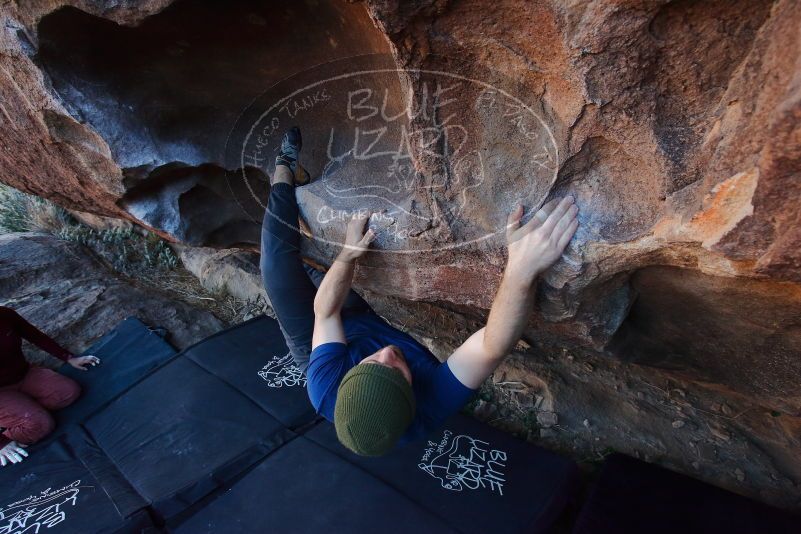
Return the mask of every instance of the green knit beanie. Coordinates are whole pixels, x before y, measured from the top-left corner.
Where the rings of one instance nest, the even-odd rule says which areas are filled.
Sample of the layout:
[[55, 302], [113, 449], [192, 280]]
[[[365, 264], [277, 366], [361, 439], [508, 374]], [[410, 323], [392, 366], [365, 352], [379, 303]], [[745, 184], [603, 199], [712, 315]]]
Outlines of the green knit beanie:
[[415, 400], [412, 387], [400, 371], [380, 364], [360, 364], [352, 368], [343, 378], [339, 386], [334, 415], [335, 428], [339, 441], [354, 453], [365, 456], [379, 456], [389, 452], [413, 420], [415, 411]]

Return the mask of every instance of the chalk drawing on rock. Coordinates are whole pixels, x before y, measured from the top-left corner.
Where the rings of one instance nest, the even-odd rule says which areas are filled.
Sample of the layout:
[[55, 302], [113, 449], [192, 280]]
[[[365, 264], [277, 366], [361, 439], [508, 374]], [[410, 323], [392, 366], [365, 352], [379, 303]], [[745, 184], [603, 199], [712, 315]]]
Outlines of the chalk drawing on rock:
[[18, 501], [13, 502], [0, 508], [0, 534], [32, 534], [37, 533], [46, 528], [50, 529], [66, 520], [66, 509], [75, 506], [81, 488], [79, 479], [59, 489], [46, 488], [37, 495], [32, 495]]
[[283, 356], [274, 356], [258, 373], [267, 383], [268, 387], [276, 388], [297, 386], [306, 387], [306, 378], [303, 373], [294, 363], [290, 352]]
[[489, 443], [466, 435], [455, 435], [450, 431], [445, 429], [442, 439], [438, 442], [428, 441], [418, 466], [422, 471], [439, 480], [442, 488], [452, 491], [475, 490], [485, 489], [503, 496], [503, 487], [506, 481], [504, 472], [508, 456], [506, 452], [491, 448]]

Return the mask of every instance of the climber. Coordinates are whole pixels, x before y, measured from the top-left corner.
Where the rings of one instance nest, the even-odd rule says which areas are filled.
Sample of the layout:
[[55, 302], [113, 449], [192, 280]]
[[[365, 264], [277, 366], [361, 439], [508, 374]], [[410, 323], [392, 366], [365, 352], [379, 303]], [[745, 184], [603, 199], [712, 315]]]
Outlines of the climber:
[[358, 455], [381, 456], [398, 444], [421, 438], [461, 408], [502, 361], [519, 339], [533, 305], [536, 277], [557, 261], [578, 227], [577, 210], [572, 198], [554, 199], [539, 209], [529, 221], [523, 224], [524, 207], [518, 206], [509, 216], [507, 226], [508, 262], [485, 327], [474, 333], [443, 364], [414, 339], [387, 324], [351, 288], [355, 262], [367, 252], [376, 232], [368, 228], [368, 216], [354, 217], [347, 226], [344, 246], [325, 276], [301, 261], [298, 209], [293, 186], [307, 184], [310, 177], [297, 160], [302, 146], [300, 131], [293, 127], [283, 136], [262, 229], [261, 269], [265, 287], [296, 365], [307, 374], [307, 392], [316, 411], [334, 423], [339, 441]]
[[80, 396], [80, 387], [75, 381], [52, 370], [29, 365], [22, 354], [22, 338], [80, 370], [87, 370], [87, 366], [97, 366], [101, 361], [93, 355], [75, 356], [32, 325], [10, 308], [0, 306], [0, 431], [0, 465], [4, 467], [9, 464], [21, 462], [28, 454], [25, 448], [48, 435], [54, 429], [54, 420], [49, 412], [67, 407]]

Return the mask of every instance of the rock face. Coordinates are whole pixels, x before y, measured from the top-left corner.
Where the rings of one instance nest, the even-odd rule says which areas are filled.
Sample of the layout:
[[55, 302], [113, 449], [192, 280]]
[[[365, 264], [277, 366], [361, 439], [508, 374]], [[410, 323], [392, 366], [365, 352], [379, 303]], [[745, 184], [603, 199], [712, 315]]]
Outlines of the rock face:
[[[122, 2], [44, 0], [8, 3], [1, 8], [2, 181], [78, 210], [131, 219], [185, 244], [217, 247], [255, 246], [277, 142], [286, 126], [297, 123], [304, 131], [303, 163], [319, 180], [296, 191], [304, 217], [305, 254], [323, 265], [335, 255], [346, 219], [357, 209], [377, 211], [378, 252], [360, 267], [357, 284], [380, 299], [395, 299], [427, 320], [407, 322], [441, 347], [451, 347], [485, 317], [504, 265], [503, 223], [516, 202], [534, 210], [550, 197], [573, 194], [580, 209], [580, 229], [562, 260], [540, 281], [538, 307], [525, 336], [534, 353], [562, 346], [592, 351], [616, 365], [625, 361], [689, 383], [710, 385], [721, 394], [752, 399], [761, 410], [785, 417], [780, 442], [798, 452], [801, 442], [790, 437], [801, 421], [801, 6], [793, 1], [545, 1], [326, 1], [254, 6], [250, 2], [170, 1]], [[794, 484], [801, 482], [801, 465], [777, 459]], [[742, 431], [765, 439], [767, 428], [755, 425]], [[444, 331], [422, 333], [428, 324], [442, 325]], [[670, 449], [677, 466], [682, 453]]]
[[168, 341], [179, 350], [199, 341], [223, 328], [222, 323], [210, 313], [132, 285], [89, 256], [83, 247], [44, 234], [24, 233], [0, 235], [0, 297], [2, 305], [11, 307], [74, 352], [81, 352], [126, 317], [135, 316], [150, 326], [164, 328], [169, 332]]
[[233, 249], [220, 250], [209, 248], [201, 248], [183, 247], [180, 252], [180, 258], [186, 268], [199, 279], [203, 287], [213, 292], [222, 292], [243, 301], [260, 299], [269, 305], [269, 300], [263, 285], [260, 270], [258, 255], [248, 251]]
[[[236, 179], [235, 168], [227, 168], [224, 147], [237, 116], [266, 88], [300, 68], [369, 51], [388, 51], [387, 44], [362, 7], [343, 3], [300, 4], [276, 9], [268, 5], [257, 7], [243, 0], [229, 2], [222, 12], [214, 1], [182, 2], [168, 8], [169, 0], [139, 2], [60, 2], [8, 3], [0, 10], [3, 26], [0, 48], [3, 52], [3, 120], [11, 126], [3, 142], [3, 181], [79, 210], [133, 219], [179, 241], [199, 245], [229, 246], [257, 242], [267, 183], [264, 173], [256, 168], [245, 169], [246, 180]], [[303, 20], [302, 31], [290, 21]]]

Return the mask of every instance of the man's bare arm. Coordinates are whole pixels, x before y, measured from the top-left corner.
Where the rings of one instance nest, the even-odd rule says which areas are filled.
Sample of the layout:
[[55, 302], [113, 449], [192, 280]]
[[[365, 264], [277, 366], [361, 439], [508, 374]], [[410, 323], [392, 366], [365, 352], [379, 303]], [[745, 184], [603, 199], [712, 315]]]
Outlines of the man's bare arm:
[[542, 207], [526, 225], [519, 225], [524, 211], [520, 206], [510, 215], [507, 227], [507, 238], [509, 245], [509, 257], [499, 289], [493, 302], [486, 326], [475, 333], [449, 357], [448, 364], [455, 376], [467, 387], [476, 388], [495, 370], [519, 339], [525, 326], [534, 302], [534, 292], [537, 276], [552, 265], [559, 258], [577, 229], [577, 210], [571, 197], [567, 197], [558, 202], [554, 200]]
[[345, 343], [346, 340], [340, 314], [343, 305], [351, 288], [356, 259], [365, 254], [375, 235], [372, 230], [365, 231], [368, 220], [368, 216], [353, 218], [348, 225], [345, 245], [337, 258], [324, 277], [315, 297], [314, 305], [315, 321], [312, 340], [312, 349], [324, 343], [337, 342]]

